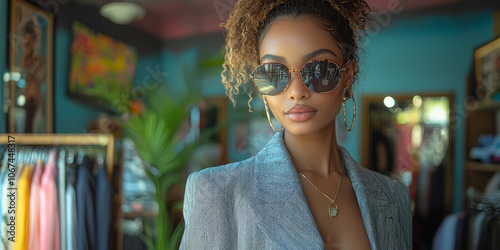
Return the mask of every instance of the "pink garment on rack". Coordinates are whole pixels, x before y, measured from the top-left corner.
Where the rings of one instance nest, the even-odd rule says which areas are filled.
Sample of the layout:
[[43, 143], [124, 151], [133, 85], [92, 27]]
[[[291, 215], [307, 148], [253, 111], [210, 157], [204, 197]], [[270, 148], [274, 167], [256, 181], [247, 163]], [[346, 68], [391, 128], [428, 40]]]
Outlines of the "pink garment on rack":
[[29, 216], [30, 220], [29, 221], [28, 245], [28, 249], [40, 249], [40, 188], [40, 182], [42, 171], [42, 162], [39, 158], [36, 163], [34, 171], [32, 175], [30, 190], [30, 195], [29, 208], [30, 206]]
[[56, 182], [57, 171], [56, 168], [56, 150], [51, 150], [44, 172], [41, 178], [40, 189], [41, 193], [40, 208], [40, 250], [60, 250], [59, 218], [58, 207], [58, 200]]

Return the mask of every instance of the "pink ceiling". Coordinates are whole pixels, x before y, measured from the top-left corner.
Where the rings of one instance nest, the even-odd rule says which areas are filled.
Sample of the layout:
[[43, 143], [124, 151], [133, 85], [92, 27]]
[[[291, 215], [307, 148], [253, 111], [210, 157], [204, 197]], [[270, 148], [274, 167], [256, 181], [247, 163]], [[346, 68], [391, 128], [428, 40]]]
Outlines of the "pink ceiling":
[[[147, 13], [145, 18], [135, 23], [134, 25], [143, 29], [164, 39], [170, 39], [195, 35], [220, 32], [223, 30], [218, 26], [228, 17], [229, 12], [233, 6], [225, 2], [232, 2], [229, 0], [176, 0], [162, 1], [140, 3], [145, 8]], [[215, 8], [213, 2], [223, 2], [225, 8]]]
[[421, 8], [425, 8], [438, 6], [455, 3], [459, 2], [461, 0], [366, 0], [368, 4], [376, 9], [386, 9], [393, 10], [393, 9], [412, 10]]
[[[134, 23], [133, 25], [165, 40], [210, 33], [222, 32], [222, 30], [219, 25], [227, 18], [237, 0], [138, 0], [137, 2], [146, 8], [146, 17]], [[411, 10], [455, 3], [461, 0], [366, 0], [370, 5], [376, 9], [390, 9], [401, 9], [398, 4], [405, 10]]]

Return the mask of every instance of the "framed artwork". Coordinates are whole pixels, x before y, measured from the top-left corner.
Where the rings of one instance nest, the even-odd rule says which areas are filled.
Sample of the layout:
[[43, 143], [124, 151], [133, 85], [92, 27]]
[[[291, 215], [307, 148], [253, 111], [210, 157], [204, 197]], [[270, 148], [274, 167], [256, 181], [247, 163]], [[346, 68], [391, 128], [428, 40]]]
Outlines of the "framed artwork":
[[[475, 64], [475, 70], [477, 82], [477, 95], [479, 99], [490, 99], [495, 96], [498, 96], [500, 89], [500, 38], [497, 38], [492, 41], [481, 47], [475, 50], [474, 54]], [[494, 99], [500, 99], [500, 95], [499, 97]]]
[[24, 1], [18, 0], [13, 0], [11, 3], [9, 42], [9, 67], [11, 74], [11, 78], [9, 82], [9, 95], [10, 105], [8, 113], [9, 124], [8, 128], [9, 132], [16, 133], [48, 133], [53, 132], [53, 22], [53, 16], [47, 12]]
[[132, 87], [137, 61], [137, 52], [133, 47], [105, 35], [101, 34], [78, 22], [72, 23], [73, 33], [73, 39], [70, 52], [71, 56], [69, 78], [68, 85], [69, 95], [74, 98], [104, 110], [113, 111], [112, 105], [118, 100], [128, 100]]

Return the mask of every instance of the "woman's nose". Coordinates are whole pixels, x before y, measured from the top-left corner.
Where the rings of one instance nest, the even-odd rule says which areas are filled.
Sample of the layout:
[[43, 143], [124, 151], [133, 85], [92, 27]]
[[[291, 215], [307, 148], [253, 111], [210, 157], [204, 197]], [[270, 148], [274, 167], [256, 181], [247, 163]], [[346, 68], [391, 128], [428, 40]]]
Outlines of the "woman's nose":
[[288, 98], [292, 100], [299, 100], [304, 98], [308, 98], [310, 95], [310, 91], [305, 85], [302, 78], [301, 73], [300, 71], [295, 71], [295, 70], [291, 72], [291, 78], [289, 84], [290, 85], [287, 91]]

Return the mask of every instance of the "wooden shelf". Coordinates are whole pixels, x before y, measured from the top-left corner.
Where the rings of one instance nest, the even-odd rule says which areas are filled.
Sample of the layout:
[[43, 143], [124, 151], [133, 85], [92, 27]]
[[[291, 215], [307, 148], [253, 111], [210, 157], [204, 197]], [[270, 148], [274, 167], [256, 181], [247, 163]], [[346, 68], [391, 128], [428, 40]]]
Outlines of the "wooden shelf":
[[500, 172], [500, 164], [487, 164], [479, 162], [473, 161], [470, 161], [466, 162], [466, 170], [476, 171], [489, 172]]
[[500, 110], [500, 102], [496, 101], [489, 100], [487, 101], [477, 101], [468, 103], [468, 106], [478, 111], [491, 111]]

